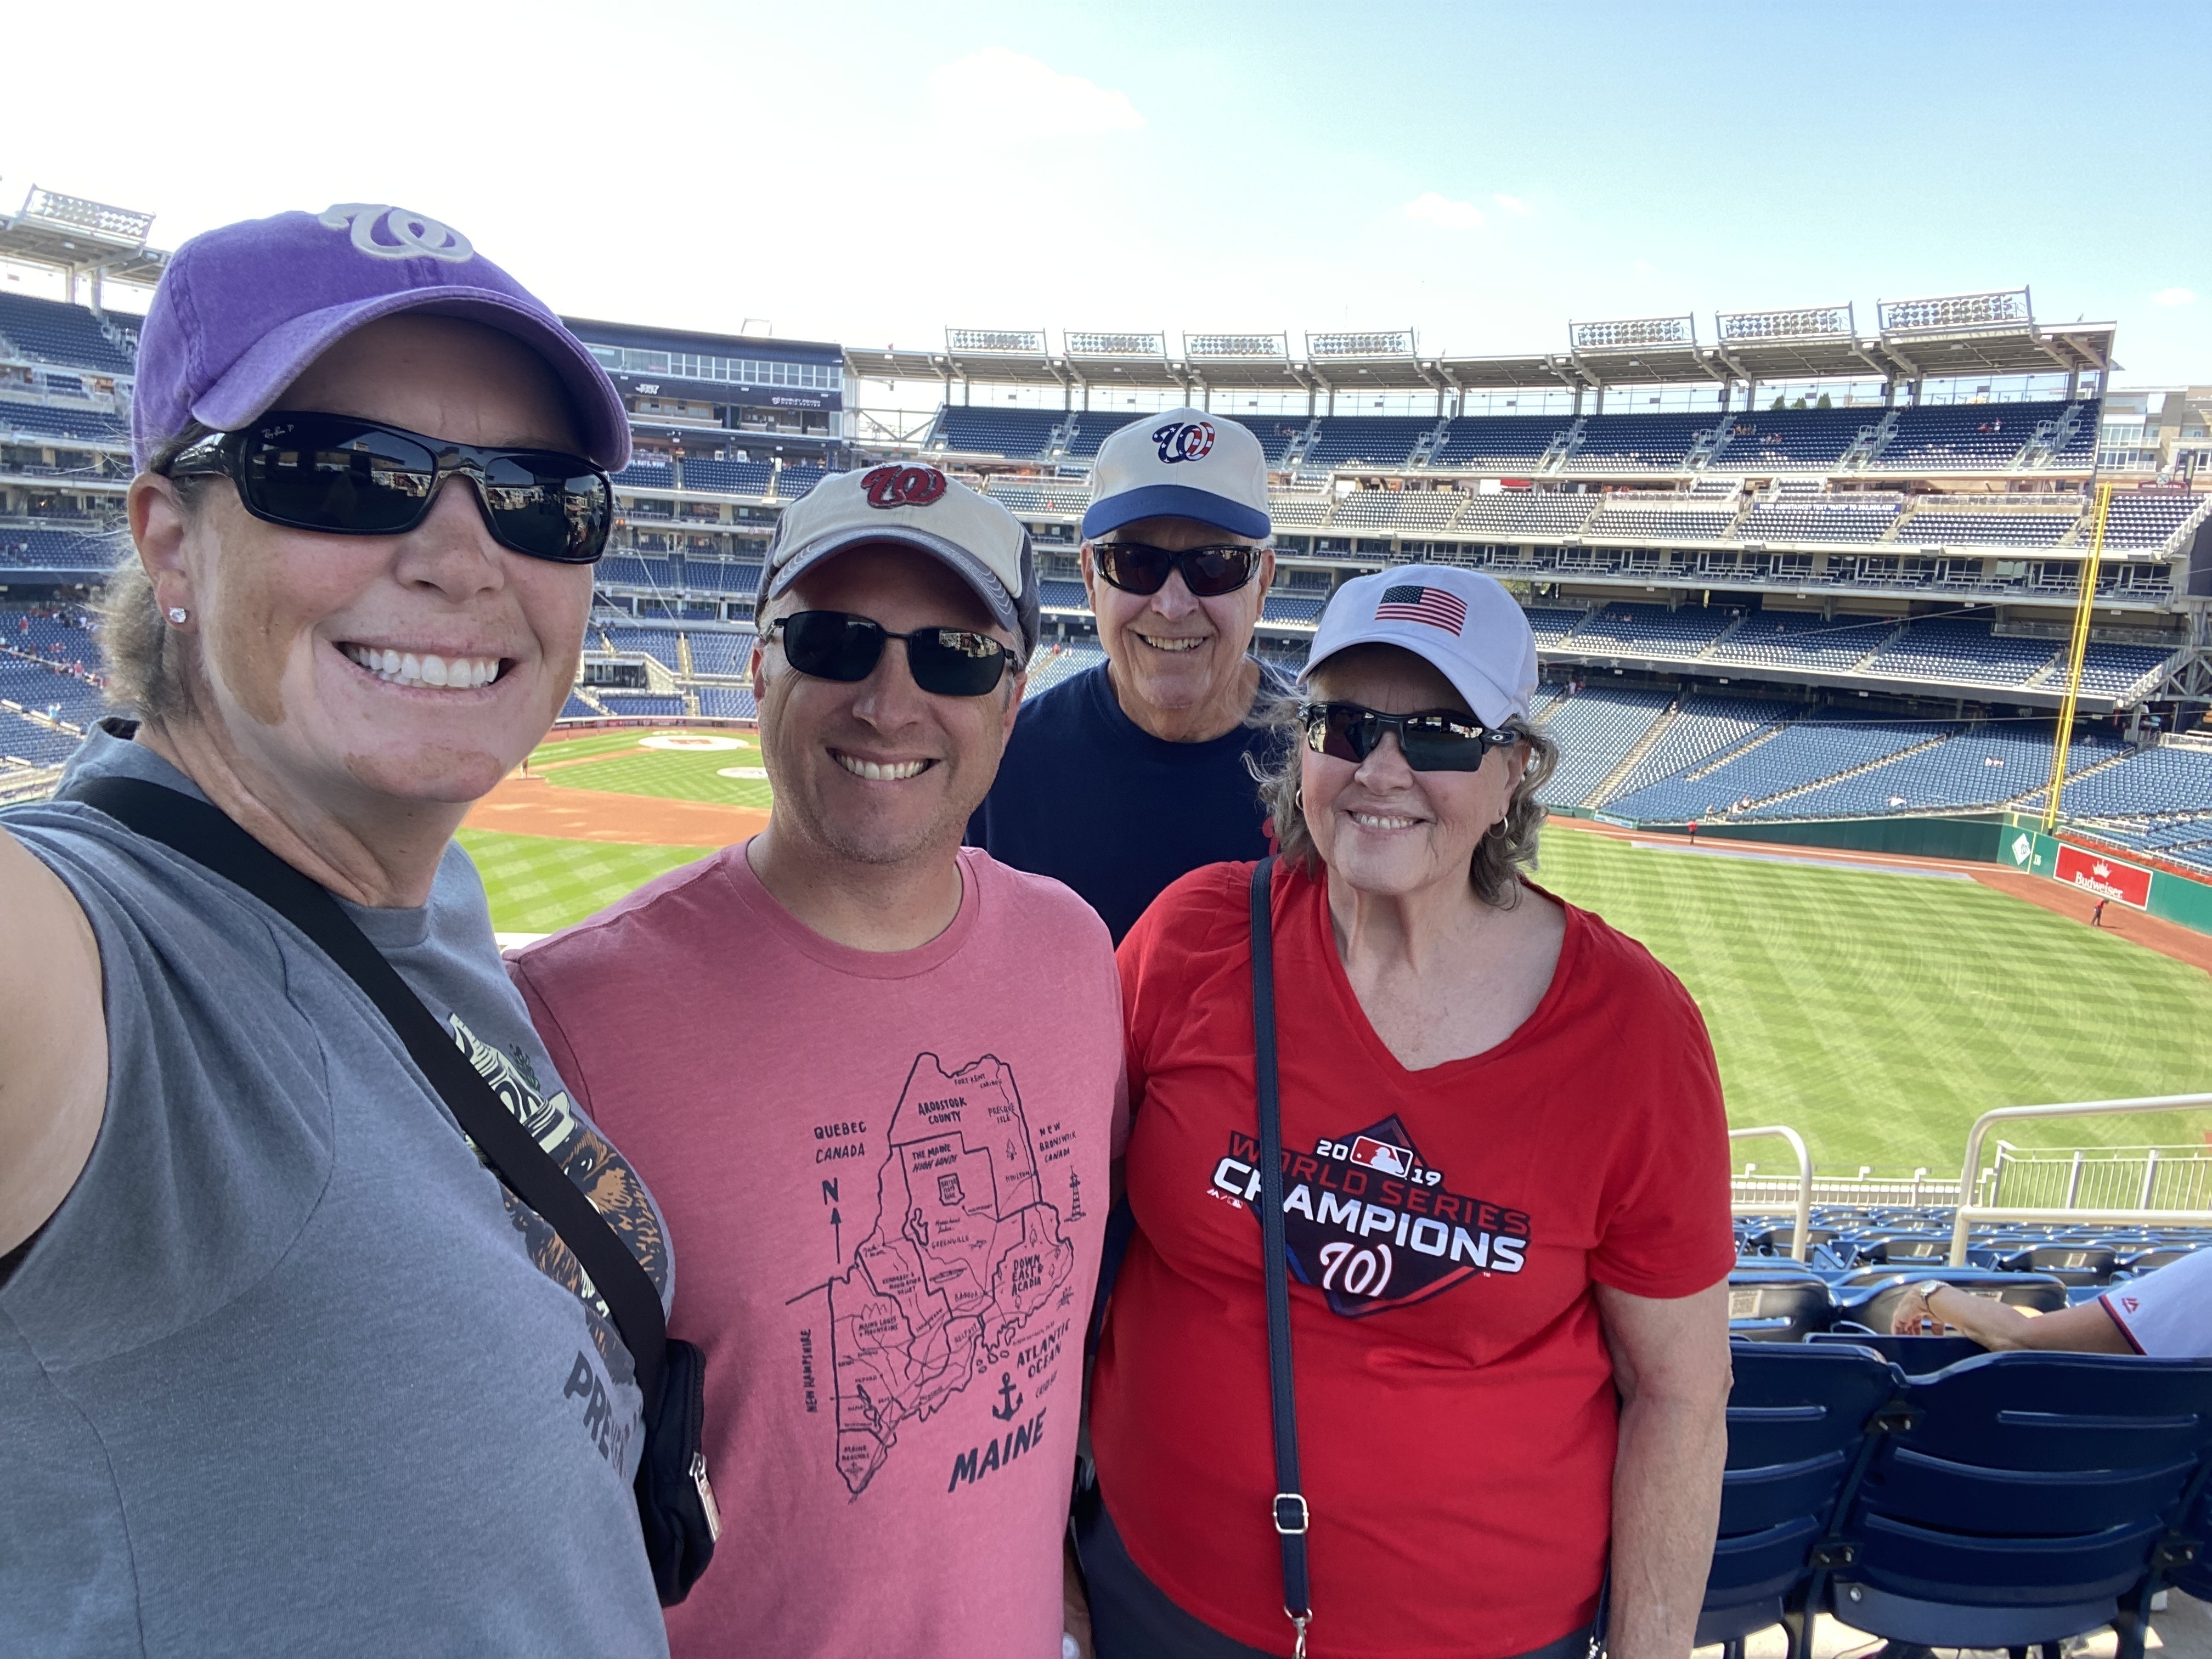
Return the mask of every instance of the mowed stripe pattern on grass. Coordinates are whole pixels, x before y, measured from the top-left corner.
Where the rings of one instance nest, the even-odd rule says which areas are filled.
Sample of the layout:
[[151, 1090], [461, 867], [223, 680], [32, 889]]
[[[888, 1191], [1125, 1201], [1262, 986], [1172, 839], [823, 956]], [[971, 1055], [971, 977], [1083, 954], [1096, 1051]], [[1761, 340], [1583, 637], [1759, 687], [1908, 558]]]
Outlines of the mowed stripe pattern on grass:
[[772, 790], [765, 780], [726, 778], [719, 774], [725, 768], [757, 768], [762, 764], [758, 748], [749, 739], [743, 748], [699, 752], [637, 750], [633, 743], [627, 751], [547, 769], [541, 775], [554, 786], [767, 809], [772, 802]]
[[710, 854], [711, 848], [613, 844], [464, 829], [457, 837], [477, 865], [487, 890], [495, 931], [504, 933], [549, 933], [577, 922], [612, 903], [661, 873]]
[[[1681, 978], [1706, 1014], [1734, 1123], [1784, 1123], [1802, 1131], [1820, 1167], [1929, 1168], [1948, 1176], [1973, 1117], [1992, 1106], [2190, 1091], [2212, 1078], [2212, 976], [1974, 884], [1636, 850], [1615, 840], [1553, 828], [1543, 837], [1543, 884], [1642, 940]], [[2173, 1144], [2200, 1139], [2205, 1119], [2173, 1115], [2077, 1120], [2008, 1132], [2017, 1145]], [[1745, 1148], [1745, 1157], [1771, 1167], [1777, 1147]]]

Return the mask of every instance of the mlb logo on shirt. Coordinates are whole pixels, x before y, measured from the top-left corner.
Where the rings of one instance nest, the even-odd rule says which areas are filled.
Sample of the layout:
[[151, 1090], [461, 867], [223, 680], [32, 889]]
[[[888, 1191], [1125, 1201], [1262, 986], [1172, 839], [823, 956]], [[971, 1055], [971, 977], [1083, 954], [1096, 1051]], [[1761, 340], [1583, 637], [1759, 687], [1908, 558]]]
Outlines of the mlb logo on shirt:
[[1440, 586], [1405, 584], [1390, 586], [1383, 592], [1375, 613], [1376, 621], [1407, 621], [1435, 627], [1456, 636], [1462, 632], [1468, 617], [1467, 604], [1456, 595]]
[[1407, 1149], [1362, 1135], [1355, 1138], [1351, 1147], [1350, 1162], [1400, 1177], [1410, 1176], [1413, 1165], [1412, 1154]]

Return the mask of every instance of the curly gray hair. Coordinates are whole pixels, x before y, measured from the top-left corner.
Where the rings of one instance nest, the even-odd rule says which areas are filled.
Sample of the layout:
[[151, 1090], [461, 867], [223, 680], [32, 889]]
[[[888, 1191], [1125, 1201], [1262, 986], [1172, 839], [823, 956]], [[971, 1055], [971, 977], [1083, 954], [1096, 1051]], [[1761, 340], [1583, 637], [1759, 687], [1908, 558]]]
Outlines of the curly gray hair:
[[[1484, 903], [1507, 909], [1519, 902], [1522, 870], [1537, 864], [1539, 832], [1547, 813], [1536, 793], [1554, 769], [1561, 751], [1553, 739], [1528, 722], [1516, 718], [1507, 723], [1528, 750], [1528, 763], [1504, 816], [1478, 843], [1470, 860], [1470, 884]], [[1301, 788], [1302, 756], [1307, 744], [1297, 713], [1304, 700], [1293, 695], [1271, 700], [1254, 714], [1251, 723], [1276, 730], [1281, 736], [1277, 759], [1266, 768], [1248, 757], [1247, 764], [1259, 783], [1261, 797], [1273, 821], [1281, 857], [1285, 862], [1310, 871], [1321, 860], [1304, 815]]]

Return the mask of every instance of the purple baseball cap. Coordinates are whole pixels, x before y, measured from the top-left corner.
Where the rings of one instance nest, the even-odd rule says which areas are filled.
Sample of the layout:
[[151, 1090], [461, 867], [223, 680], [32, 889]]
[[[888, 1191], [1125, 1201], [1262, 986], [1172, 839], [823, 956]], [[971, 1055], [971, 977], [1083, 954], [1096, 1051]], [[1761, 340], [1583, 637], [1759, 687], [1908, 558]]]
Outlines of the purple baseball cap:
[[603, 368], [551, 310], [450, 227], [410, 210], [384, 204], [346, 204], [316, 215], [295, 211], [223, 227], [189, 240], [172, 256], [141, 331], [131, 416], [134, 461], [143, 470], [156, 449], [193, 420], [216, 430], [233, 430], [265, 413], [287, 386], [332, 343], [368, 322], [408, 310], [465, 318], [508, 333], [535, 351], [556, 374], [572, 398], [589, 459], [611, 472], [628, 464], [629, 427], [620, 395]]

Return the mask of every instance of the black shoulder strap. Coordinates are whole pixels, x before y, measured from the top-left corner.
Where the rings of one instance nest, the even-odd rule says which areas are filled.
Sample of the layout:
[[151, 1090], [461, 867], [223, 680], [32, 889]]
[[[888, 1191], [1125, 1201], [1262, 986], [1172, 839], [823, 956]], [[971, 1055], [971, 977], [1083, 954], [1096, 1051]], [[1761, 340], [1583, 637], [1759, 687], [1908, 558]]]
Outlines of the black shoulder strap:
[[325, 889], [278, 858], [215, 806], [143, 779], [103, 777], [78, 781], [62, 798], [88, 804], [147, 838], [155, 840], [252, 894], [292, 924], [356, 983], [381, 1012], [488, 1164], [511, 1192], [552, 1226], [590, 1276], [632, 1356], [650, 1419], [658, 1402], [665, 1346], [665, 1316], [657, 1290], [639, 1260], [548, 1152], [533, 1139], [408, 985]]
[[1294, 1653], [1303, 1659], [1310, 1619], [1307, 1553], [1310, 1510], [1301, 1488], [1291, 1358], [1271, 921], [1271, 877], [1277, 859], [1273, 854], [1256, 864], [1250, 883], [1250, 920], [1261, 1223], [1268, 1339], [1272, 1428], [1277, 1491], [1273, 1502], [1273, 1521], [1280, 1542], [1285, 1607], [1296, 1632]]

